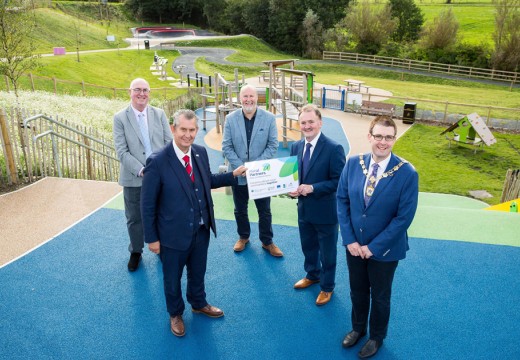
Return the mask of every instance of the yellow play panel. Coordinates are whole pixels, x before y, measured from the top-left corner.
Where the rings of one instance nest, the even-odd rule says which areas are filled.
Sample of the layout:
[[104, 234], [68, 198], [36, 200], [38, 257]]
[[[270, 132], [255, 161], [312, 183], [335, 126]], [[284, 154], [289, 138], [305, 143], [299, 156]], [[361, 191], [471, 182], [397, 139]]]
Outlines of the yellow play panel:
[[517, 210], [519, 205], [520, 207], [520, 198], [517, 198], [517, 199], [506, 202], [492, 206], [485, 208], [484, 209], [484, 210], [503, 211], [510, 212], [511, 210], [511, 204], [514, 202], [516, 204], [516, 208]]

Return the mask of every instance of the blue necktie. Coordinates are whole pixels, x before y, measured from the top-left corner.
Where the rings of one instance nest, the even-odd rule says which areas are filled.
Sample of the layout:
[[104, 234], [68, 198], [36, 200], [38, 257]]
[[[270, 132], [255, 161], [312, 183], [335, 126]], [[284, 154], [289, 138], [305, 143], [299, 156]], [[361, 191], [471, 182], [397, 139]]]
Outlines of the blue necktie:
[[308, 170], [310, 159], [310, 152], [312, 144], [310, 143], [306, 143], [306, 147], [304, 155], [302, 161], [302, 170], [301, 172], [303, 181], [305, 174]]
[[147, 158], [152, 154], [152, 150], [148, 131], [148, 127], [144, 118], [144, 114], [139, 112], [138, 117], [138, 123], [143, 139], [143, 143], [145, 151], [146, 158]]
[[376, 184], [377, 173], [379, 166], [376, 162], [373, 166], [373, 169], [371, 174], [369, 178], [368, 179], [367, 184], [365, 189], [364, 198], [365, 205], [366, 207], [374, 191]]

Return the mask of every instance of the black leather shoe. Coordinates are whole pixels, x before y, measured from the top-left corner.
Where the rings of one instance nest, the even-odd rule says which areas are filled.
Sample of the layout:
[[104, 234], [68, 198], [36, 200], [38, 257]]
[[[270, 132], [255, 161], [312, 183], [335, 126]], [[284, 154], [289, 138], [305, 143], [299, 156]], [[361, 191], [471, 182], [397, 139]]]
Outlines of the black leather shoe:
[[383, 343], [376, 340], [369, 339], [363, 346], [359, 352], [358, 354], [359, 358], [363, 358], [362, 359], [371, 357], [375, 355], [378, 351], [382, 344]]
[[138, 267], [141, 259], [141, 253], [131, 253], [131, 255], [128, 264], [128, 270], [131, 272], [136, 271]]
[[342, 342], [342, 347], [347, 348], [354, 346], [359, 340], [361, 338], [366, 335], [366, 331], [360, 332], [362, 333], [352, 330], [354, 331], [349, 332], [344, 338]]

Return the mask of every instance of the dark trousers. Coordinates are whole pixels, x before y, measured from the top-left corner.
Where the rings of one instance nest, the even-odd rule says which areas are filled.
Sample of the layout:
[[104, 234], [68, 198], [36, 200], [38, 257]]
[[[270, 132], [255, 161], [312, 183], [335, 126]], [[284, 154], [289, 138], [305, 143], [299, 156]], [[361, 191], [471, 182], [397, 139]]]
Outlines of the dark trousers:
[[141, 217], [140, 201], [141, 191], [141, 187], [124, 187], [123, 190], [125, 210], [125, 214], [127, 221], [127, 226], [130, 242], [128, 249], [131, 253], [143, 253], [144, 242], [143, 227]]
[[[245, 239], [249, 239], [251, 232], [250, 224], [248, 214], [248, 205], [249, 197], [247, 185], [235, 185], [232, 187], [233, 193], [234, 207], [235, 205], [234, 213], [237, 225], [237, 232], [240, 238]], [[272, 243], [273, 234], [272, 223], [272, 218], [270, 206], [270, 197], [259, 199], [254, 200], [258, 212], [259, 220], [259, 236], [260, 240], [264, 245], [268, 245]]]
[[161, 245], [160, 252], [163, 270], [164, 289], [166, 300], [167, 310], [171, 316], [182, 315], [185, 309], [185, 305], [182, 297], [181, 280], [184, 267], [187, 269], [187, 286], [186, 297], [192, 308], [199, 309], [207, 305], [204, 280], [206, 269], [210, 232], [205, 226], [201, 226], [193, 235], [192, 241], [190, 247], [185, 251], [175, 250]]
[[335, 280], [337, 256], [338, 225], [322, 224], [313, 224], [302, 220], [298, 220], [299, 230], [302, 249], [305, 258], [304, 265], [304, 269], [307, 273], [306, 277], [311, 280], [320, 280], [321, 291], [332, 292], [335, 286]]
[[351, 292], [350, 292], [352, 304], [352, 327], [354, 331], [361, 332], [367, 330], [367, 322], [370, 314], [369, 326], [370, 334], [370, 339], [381, 341], [386, 337], [390, 315], [390, 306], [392, 285], [395, 271], [399, 261], [384, 262], [352, 256], [347, 249], [346, 252]]

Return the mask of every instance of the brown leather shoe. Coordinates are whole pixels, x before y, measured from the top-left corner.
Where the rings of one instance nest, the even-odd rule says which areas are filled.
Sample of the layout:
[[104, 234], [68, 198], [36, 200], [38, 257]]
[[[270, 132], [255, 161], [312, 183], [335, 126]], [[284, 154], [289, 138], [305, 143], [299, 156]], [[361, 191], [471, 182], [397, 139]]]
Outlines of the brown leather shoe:
[[235, 244], [233, 248], [234, 251], [236, 252], [240, 252], [244, 250], [246, 246], [246, 245], [249, 241], [249, 239], [244, 239], [240, 238]]
[[319, 306], [327, 304], [330, 300], [332, 296], [333, 292], [328, 292], [320, 291], [315, 304]]
[[175, 336], [181, 337], [185, 335], [185, 328], [183, 320], [181, 315], [177, 315], [177, 316], [170, 317], [170, 321], [171, 331]]
[[192, 307], [192, 312], [195, 313], [201, 313], [209, 317], [214, 318], [218, 318], [224, 316], [224, 312], [220, 309], [209, 304], [206, 305], [206, 306], [200, 309], [193, 309]]
[[273, 243], [272, 243], [268, 245], [266, 245], [262, 244], [262, 248], [268, 251], [269, 251], [270, 255], [274, 256], [275, 257], [281, 257], [283, 256], [283, 252]]
[[302, 279], [295, 283], [294, 288], [297, 289], [304, 289], [316, 283], [319, 283], [320, 280], [311, 280], [305, 277], [305, 278]]

